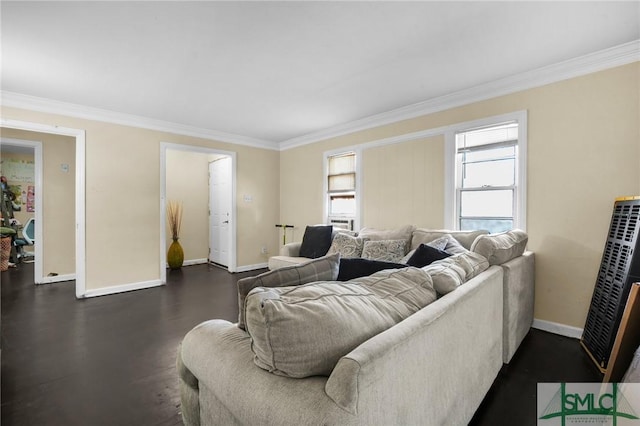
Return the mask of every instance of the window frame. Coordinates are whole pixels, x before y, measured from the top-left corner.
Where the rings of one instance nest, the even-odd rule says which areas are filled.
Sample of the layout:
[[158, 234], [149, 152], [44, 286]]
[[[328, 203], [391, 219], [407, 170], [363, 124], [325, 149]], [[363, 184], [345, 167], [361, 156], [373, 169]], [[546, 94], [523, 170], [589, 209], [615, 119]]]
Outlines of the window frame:
[[527, 111], [525, 110], [457, 124], [448, 127], [445, 132], [445, 215], [444, 219], [445, 229], [460, 230], [460, 200], [462, 189], [458, 186], [461, 176], [461, 171], [458, 162], [456, 143], [456, 134], [489, 127], [497, 126], [515, 121], [518, 125], [518, 137], [516, 145], [515, 181], [513, 187], [509, 186], [492, 187], [486, 190], [513, 189], [514, 193], [513, 202], [513, 229], [521, 229], [526, 231], [527, 168]]
[[[362, 206], [361, 187], [362, 189], [362, 148], [358, 147], [347, 147], [329, 151], [323, 152], [323, 217], [325, 223], [329, 223], [331, 218], [351, 219], [354, 221], [353, 225], [354, 229], [359, 229]], [[343, 155], [353, 153], [355, 156], [355, 188], [353, 192], [355, 200], [356, 211], [354, 216], [339, 214], [331, 215], [329, 210], [330, 208], [330, 199], [332, 195], [336, 195], [338, 193], [329, 193], [328, 185], [329, 169], [329, 158], [336, 156]]]

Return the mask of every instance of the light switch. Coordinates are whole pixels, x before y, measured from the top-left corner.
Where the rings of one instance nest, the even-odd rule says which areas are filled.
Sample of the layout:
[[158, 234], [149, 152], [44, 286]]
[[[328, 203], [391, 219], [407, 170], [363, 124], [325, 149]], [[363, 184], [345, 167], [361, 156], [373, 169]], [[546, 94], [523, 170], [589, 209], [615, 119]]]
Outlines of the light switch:
[[69, 164], [61, 164], [60, 169], [61, 167], [61, 171], [66, 173], [69, 172]]

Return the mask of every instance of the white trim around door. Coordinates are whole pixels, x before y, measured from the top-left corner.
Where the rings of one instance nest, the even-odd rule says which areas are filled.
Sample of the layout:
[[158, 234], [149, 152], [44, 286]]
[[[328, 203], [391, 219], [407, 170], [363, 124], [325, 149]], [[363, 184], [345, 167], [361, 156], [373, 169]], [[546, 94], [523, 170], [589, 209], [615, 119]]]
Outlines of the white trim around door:
[[231, 204], [229, 242], [229, 264], [227, 268], [229, 272], [237, 272], [237, 263], [236, 242], [237, 224], [236, 175], [237, 165], [236, 152], [220, 150], [206, 147], [160, 142], [160, 149], [160, 246], [159, 250], [160, 260], [160, 278], [162, 284], [166, 284], [166, 244], [167, 240], [166, 229], [166, 150], [178, 150], [213, 155], [223, 155], [231, 158], [231, 175], [232, 179], [231, 192]]

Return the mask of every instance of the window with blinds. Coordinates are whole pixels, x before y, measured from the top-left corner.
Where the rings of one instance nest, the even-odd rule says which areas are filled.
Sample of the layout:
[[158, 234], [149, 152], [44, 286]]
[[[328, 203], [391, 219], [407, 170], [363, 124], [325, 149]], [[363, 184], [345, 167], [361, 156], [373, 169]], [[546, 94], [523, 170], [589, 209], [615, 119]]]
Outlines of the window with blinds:
[[513, 122], [459, 132], [455, 135], [456, 145], [456, 217], [458, 228], [462, 230], [485, 229], [494, 233], [513, 229], [518, 212], [518, 122]]
[[355, 152], [349, 152], [328, 156], [328, 172], [327, 176], [328, 182], [328, 212], [329, 216], [337, 216], [351, 218], [355, 218], [356, 214], [356, 157]]

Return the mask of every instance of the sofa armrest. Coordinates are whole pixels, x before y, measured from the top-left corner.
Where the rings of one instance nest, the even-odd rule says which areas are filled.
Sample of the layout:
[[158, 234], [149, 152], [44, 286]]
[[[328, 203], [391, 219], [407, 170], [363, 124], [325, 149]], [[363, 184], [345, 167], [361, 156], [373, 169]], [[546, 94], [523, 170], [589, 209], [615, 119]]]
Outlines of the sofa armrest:
[[[346, 411], [352, 414], [366, 417], [368, 412], [377, 413], [378, 417], [371, 422], [381, 424], [401, 423], [406, 424], [467, 424], [491, 386], [502, 365], [503, 271], [496, 265], [389, 329], [373, 337], [340, 359], [325, 385], [326, 394]], [[425, 410], [408, 410], [403, 407], [425, 407]], [[385, 410], [379, 410], [380, 401], [385, 401]]]
[[[201, 418], [200, 424], [254, 424], [293, 425], [316, 424], [351, 425], [356, 419], [339, 407], [325, 393], [326, 377], [316, 376], [303, 379], [296, 379], [275, 375], [256, 366], [253, 360], [254, 356], [251, 350], [251, 339], [248, 333], [228, 321], [220, 320], [210, 320], [200, 324], [186, 334], [182, 342], [179, 361], [182, 365], [179, 370], [184, 389], [196, 391], [195, 398], [182, 398], [184, 408], [197, 419]], [[190, 426], [199, 424], [196, 420], [185, 424]], [[197, 391], [190, 386], [197, 382]]]
[[534, 253], [529, 251], [501, 265], [504, 271], [504, 328], [503, 332], [504, 346], [503, 362], [508, 364], [524, 338], [527, 334], [533, 322], [534, 316], [535, 276], [535, 260]]
[[281, 247], [279, 252], [280, 256], [299, 257], [300, 248], [302, 243], [300, 242], [291, 242], [293, 243], [288, 243]]

